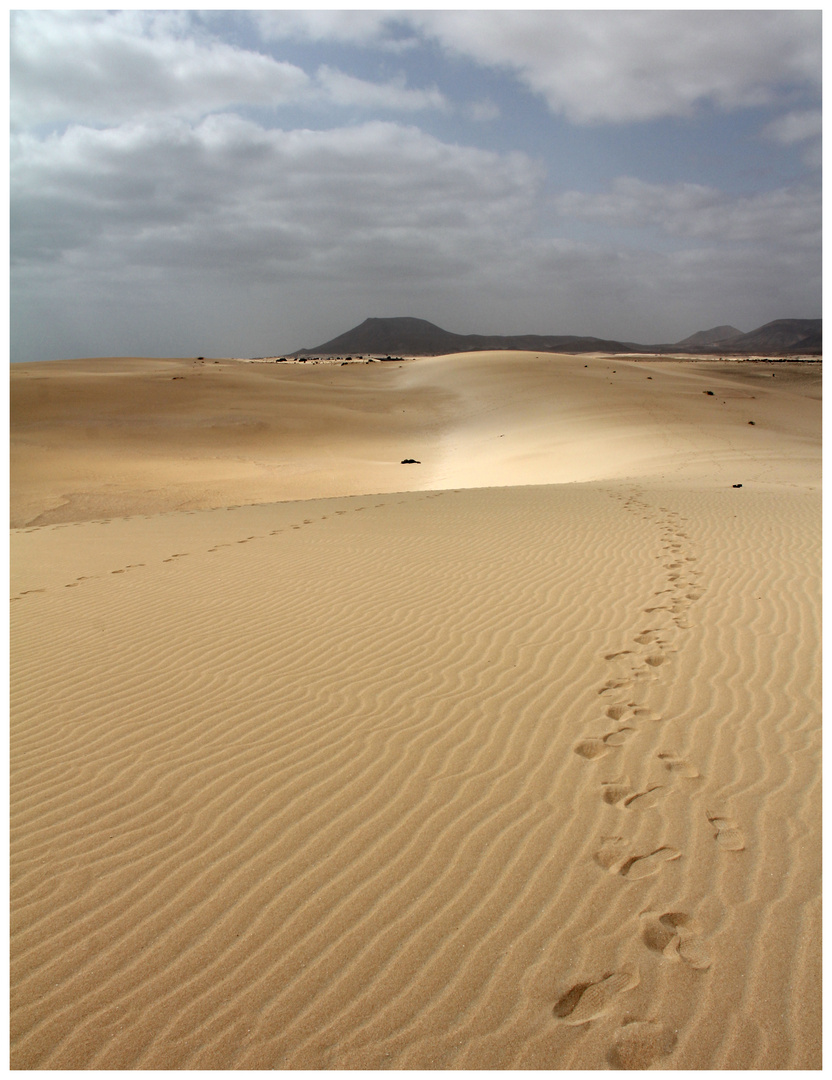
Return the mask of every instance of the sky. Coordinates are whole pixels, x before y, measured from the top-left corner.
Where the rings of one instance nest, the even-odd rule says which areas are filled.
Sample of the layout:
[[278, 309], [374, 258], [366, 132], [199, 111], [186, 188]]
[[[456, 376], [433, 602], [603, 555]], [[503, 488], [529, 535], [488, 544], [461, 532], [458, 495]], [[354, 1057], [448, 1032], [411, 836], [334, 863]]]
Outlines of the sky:
[[724, 323], [746, 332], [773, 319], [821, 316], [821, 11], [251, 10], [247, 11], [16, 11], [11, 14], [11, 354], [13, 362], [104, 355], [265, 356], [314, 347], [372, 317], [414, 316], [460, 334], [577, 334], [648, 343], [670, 342]]

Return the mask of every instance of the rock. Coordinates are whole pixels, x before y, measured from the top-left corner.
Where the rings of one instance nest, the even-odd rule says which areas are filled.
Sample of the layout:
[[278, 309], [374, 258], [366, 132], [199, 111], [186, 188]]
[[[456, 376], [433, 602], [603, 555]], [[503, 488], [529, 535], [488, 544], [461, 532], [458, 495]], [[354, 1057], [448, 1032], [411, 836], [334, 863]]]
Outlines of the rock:
[[400, 464], [410, 464], [414, 463], [416, 464], [420, 464], [421, 462], [414, 459], [403, 459]]
[[732, 484], [733, 488], [742, 488], [743, 485], [741, 483], [739, 484]]

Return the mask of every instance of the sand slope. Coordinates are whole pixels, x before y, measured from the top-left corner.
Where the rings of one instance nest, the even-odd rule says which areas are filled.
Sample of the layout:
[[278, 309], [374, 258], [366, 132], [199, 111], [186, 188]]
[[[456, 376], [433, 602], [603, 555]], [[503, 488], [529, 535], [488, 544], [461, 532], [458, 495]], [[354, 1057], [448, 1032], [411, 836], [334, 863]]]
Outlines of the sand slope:
[[[11, 520], [13, 527], [238, 504], [397, 491], [647, 477], [685, 483], [818, 483], [820, 464], [820, 365], [651, 361], [516, 353], [480, 353], [391, 364], [306, 365], [180, 360], [107, 359], [11, 365]], [[401, 466], [404, 457], [421, 461], [419, 466]]]
[[[451, 488], [59, 523], [12, 531], [12, 1064], [14, 1068], [307, 1069], [816, 1068], [820, 1066], [820, 706], [819, 492], [811, 430], [797, 431], [797, 416], [817, 402], [795, 387], [781, 392], [782, 455], [742, 459], [767, 481], [734, 489], [721, 478], [737, 447], [701, 434], [698, 481], [685, 478], [682, 454], [672, 476], [531, 486]], [[481, 392], [472, 374], [457, 425], [436, 436], [437, 452], [482, 438]], [[520, 443], [523, 409], [508, 401], [498, 423]], [[616, 404], [611, 390], [585, 422], [603, 432]]]

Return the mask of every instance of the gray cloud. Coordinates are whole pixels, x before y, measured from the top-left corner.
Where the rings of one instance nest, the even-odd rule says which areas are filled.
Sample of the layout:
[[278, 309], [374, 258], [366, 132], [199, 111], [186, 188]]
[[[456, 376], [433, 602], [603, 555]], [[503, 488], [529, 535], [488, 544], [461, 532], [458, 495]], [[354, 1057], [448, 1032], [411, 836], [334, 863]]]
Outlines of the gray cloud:
[[173, 13], [113, 12], [15, 12], [11, 45], [11, 118], [17, 126], [69, 120], [94, 123], [118, 123], [126, 119], [161, 112], [196, 118], [214, 110], [240, 103], [272, 105], [294, 99], [308, 90], [310, 79], [299, 67], [217, 41], [202, 41], [186, 35], [184, 17]]
[[651, 184], [632, 177], [622, 177], [615, 180], [609, 191], [597, 195], [571, 190], [553, 200], [561, 215], [623, 228], [657, 228], [667, 234], [723, 241], [737, 241], [786, 247], [819, 245], [821, 224], [821, 203], [819, 191], [802, 187], [784, 188], [744, 197], [731, 197], [708, 186], [686, 183], [669, 185]]
[[403, 75], [384, 83], [376, 83], [360, 79], [323, 65], [316, 71], [316, 83], [327, 99], [336, 105], [358, 106], [377, 110], [410, 112], [428, 108], [443, 109], [448, 107], [447, 101], [437, 88], [423, 89], [408, 88]]
[[445, 49], [485, 65], [513, 72], [530, 89], [544, 98], [550, 109], [577, 123], [645, 121], [668, 116], [688, 116], [706, 103], [726, 110], [766, 104], [795, 89], [819, 91], [821, 64], [820, 11], [517, 11], [437, 11], [418, 12], [273, 12], [258, 15], [260, 28], [270, 37], [344, 41], [402, 48], [414, 41], [401, 33], [403, 25], [438, 41]]
[[388, 270], [385, 249], [398, 265], [418, 256], [437, 267], [474, 258], [481, 247], [509, 237], [533, 206], [540, 177], [537, 168], [521, 154], [500, 155], [470, 148], [450, 146], [415, 129], [381, 122], [323, 132], [268, 130], [233, 115], [212, 116], [194, 126], [184, 121], [139, 122], [105, 130], [77, 126], [42, 140], [28, 135], [15, 139], [12, 189], [15, 212], [13, 258], [16, 265], [71, 260], [75, 270], [109, 260], [114, 274], [123, 265], [143, 264], [164, 267], [198, 264], [207, 271], [230, 260], [248, 276], [319, 273], [324, 258], [329, 271], [357, 269], [383, 276]]
[[318, 102], [392, 112], [447, 108], [447, 103], [437, 88], [408, 88], [403, 75], [379, 84], [364, 80], [322, 64], [312, 76], [296, 65], [276, 60], [266, 54], [233, 46], [204, 35], [195, 36], [185, 13], [111, 12], [15, 12], [11, 52], [11, 71], [14, 91], [10, 102], [13, 127], [67, 122], [110, 125], [160, 114], [197, 120], [210, 113], [243, 105], [267, 107]]

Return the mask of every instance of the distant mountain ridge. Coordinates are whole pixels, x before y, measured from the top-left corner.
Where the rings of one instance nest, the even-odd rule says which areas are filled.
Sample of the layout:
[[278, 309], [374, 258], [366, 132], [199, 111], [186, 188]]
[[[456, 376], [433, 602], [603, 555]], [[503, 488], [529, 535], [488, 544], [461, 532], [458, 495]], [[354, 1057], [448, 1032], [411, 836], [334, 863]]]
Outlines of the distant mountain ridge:
[[770, 322], [746, 334], [729, 325], [698, 332], [674, 344], [648, 345], [591, 337], [552, 335], [460, 335], [445, 330], [426, 320], [410, 317], [368, 318], [358, 326], [312, 349], [299, 349], [293, 356], [331, 355], [329, 356], [391, 354], [425, 356], [474, 351], [497, 350], [579, 353], [600, 351], [613, 353], [672, 352], [711, 355], [716, 353], [745, 354], [765, 352], [814, 355], [820, 354], [822, 345], [822, 319], [787, 319]]
[[713, 345], [743, 336], [743, 332], [730, 325], [723, 325], [704, 331], [700, 331], [676, 343], [677, 347], [689, 346], [693, 347]]

